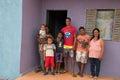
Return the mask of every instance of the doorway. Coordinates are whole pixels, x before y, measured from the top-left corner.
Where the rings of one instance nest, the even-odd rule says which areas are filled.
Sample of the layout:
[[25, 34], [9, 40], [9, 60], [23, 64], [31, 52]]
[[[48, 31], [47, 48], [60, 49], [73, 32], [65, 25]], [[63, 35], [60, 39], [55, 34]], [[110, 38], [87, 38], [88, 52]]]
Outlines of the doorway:
[[67, 10], [47, 10], [47, 17], [46, 21], [47, 19], [46, 23], [47, 21], [47, 25], [49, 29], [49, 31], [53, 36], [55, 38], [60, 30], [61, 30], [61, 28], [65, 26], [65, 20], [67, 17]]

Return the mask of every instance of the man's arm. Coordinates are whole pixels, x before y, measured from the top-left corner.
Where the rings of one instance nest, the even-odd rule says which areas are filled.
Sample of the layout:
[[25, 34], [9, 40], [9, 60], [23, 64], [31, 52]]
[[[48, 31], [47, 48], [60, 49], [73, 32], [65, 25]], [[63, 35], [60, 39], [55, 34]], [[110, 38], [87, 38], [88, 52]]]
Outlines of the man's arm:
[[77, 34], [75, 27], [74, 30], [74, 34], [73, 32], [74, 36], [74, 41], [73, 50], [75, 50], [76, 44], [76, 32]]
[[76, 46], [76, 35], [74, 35], [74, 41], [73, 50], [75, 50]]

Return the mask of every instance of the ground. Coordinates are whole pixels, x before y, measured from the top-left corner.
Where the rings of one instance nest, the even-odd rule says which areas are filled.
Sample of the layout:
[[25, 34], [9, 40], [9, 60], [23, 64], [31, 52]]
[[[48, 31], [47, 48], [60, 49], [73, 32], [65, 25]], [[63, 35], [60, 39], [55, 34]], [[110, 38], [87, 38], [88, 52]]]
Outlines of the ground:
[[[18, 78], [17, 80], [94, 80], [96, 79], [90, 78], [90, 75], [86, 74], [84, 74], [84, 77], [80, 77], [78, 74], [77, 77], [72, 77], [70, 73], [58, 74], [54, 76], [50, 74], [45, 76], [44, 76], [42, 72], [35, 73], [37, 72], [33, 71], [23, 76]], [[120, 79], [110, 78], [112, 77], [106, 77], [100, 76], [97, 80], [120, 80]]]

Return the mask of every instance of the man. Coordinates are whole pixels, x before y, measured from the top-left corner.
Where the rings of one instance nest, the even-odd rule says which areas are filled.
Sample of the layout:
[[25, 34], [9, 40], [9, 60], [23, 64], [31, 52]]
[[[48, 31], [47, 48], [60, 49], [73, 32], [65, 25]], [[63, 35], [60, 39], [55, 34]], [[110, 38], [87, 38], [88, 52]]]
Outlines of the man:
[[90, 40], [90, 36], [85, 33], [85, 31], [84, 27], [80, 27], [79, 30], [80, 34], [77, 36], [76, 43], [76, 61], [78, 62], [78, 66], [79, 70], [78, 75], [81, 75], [79, 76], [83, 77], [83, 73], [86, 62], [87, 64], [88, 53], [88, 49]]
[[64, 49], [64, 60], [65, 68], [64, 66], [65, 70], [64, 72], [67, 72], [67, 58], [66, 60], [67, 56], [68, 55], [69, 55], [71, 63], [71, 68], [72, 76], [75, 77], [77, 76], [74, 74], [74, 64], [75, 66], [74, 57], [74, 51], [75, 47], [74, 49], [76, 38], [76, 31], [75, 27], [71, 26], [71, 19], [70, 18], [66, 18], [66, 26], [61, 29], [61, 31], [64, 35], [64, 47], [63, 45]]

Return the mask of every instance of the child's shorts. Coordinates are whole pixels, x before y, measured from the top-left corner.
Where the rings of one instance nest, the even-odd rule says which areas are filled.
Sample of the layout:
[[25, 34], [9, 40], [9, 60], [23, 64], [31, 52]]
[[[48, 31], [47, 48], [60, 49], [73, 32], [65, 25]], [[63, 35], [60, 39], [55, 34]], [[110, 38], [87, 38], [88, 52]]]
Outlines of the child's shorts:
[[76, 51], [76, 61], [79, 62], [83, 63], [87, 63], [87, 57], [86, 59], [87, 53], [88, 52], [82, 52]]
[[63, 56], [63, 54], [61, 53], [55, 53], [55, 62], [62, 62]]
[[53, 57], [48, 57], [48, 55], [45, 59], [45, 67], [54, 67], [54, 57], [52, 56]]

